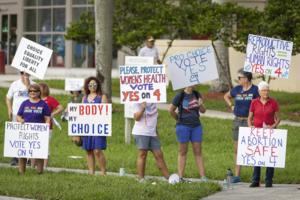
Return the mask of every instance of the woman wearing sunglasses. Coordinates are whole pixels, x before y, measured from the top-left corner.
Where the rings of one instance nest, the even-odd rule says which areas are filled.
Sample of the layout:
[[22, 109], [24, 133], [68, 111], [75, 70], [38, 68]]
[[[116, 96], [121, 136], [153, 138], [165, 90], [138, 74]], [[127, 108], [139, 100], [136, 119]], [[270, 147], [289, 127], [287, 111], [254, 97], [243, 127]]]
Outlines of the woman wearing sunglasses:
[[[238, 141], [239, 133], [239, 127], [248, 127], [247, 120], [250, 106], [252, 99], [256, 99], [259, 95], [258, 88], [256, 85], [252, 84], [252, 73], [243, 71], [241, 68], [238, 72], [238, 85], [233, 88], [224, 95], [224, 99], [227, 104], [233, 112], [235, 117], [233, 123], [232, 132], [233, 130], [234, 150], [234, 159], [236, 164], [237, 150]], [[239, 165], [235, 165], [235, 176], [230, 180], [234, 183], [241, 182], [240, 175], [241, 168]], [[233, 105], [231, 99], [234, 99], [234, 103]]]
[[[48, 123], [50, 126], [50, 119], [51, 113], [49, 108], [45, 101], [41, 100], [41, 95], [40, 86], [37, 84], [31, 84], [28, 89], [28, 91], [29, 99], [24, 101], [21, 105], [17, 114], [17, 121], [23, 123]], [[19, 158], [19, 172], [20, 174], [24, 174], [26, 169], [26, 163], [27, 159], [25, 158]], [[35, 159], [35, 163], [37, 166], [37, 171], [40, 175], [43, 171], [44, 161], [44, 159]]]
[[[105, 156], [103, 152], [106, 148], [107, 144], [106, 137], [104, 136], [83, 136], [82, 139], [82, 147], [87, 153], [87, 161], [89, 172], [89, 174], [94, 174], [95, 172], [95, 157], [97, 161], [98, 161], [100, 169], [100, 174], [105, 176], [106, 172], [106, 161]], [[103, 103], [107, 103], [107, 98], [106, 96], [102, 94], [101, 85], [100, 81], [95, 77], [90, 77], [85, 80], [84, 88], [85, 94], [83, 98], [83, 103], [91, 103], [96, 104]]]

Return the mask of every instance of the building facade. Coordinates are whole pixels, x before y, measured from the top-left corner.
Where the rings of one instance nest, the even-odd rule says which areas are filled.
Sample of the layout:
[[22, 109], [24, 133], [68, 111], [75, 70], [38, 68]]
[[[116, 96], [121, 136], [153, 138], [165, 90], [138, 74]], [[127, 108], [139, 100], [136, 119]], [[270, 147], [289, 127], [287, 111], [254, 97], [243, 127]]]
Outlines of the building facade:
[[52, 49], [53, 53], [49, 66], [50, 67], [79, 68], [91, 68], [95, 66], [94, 59], [94, 49], [90, 46], [84, 45], [64, 39], [68, 25], [73, 21], [75, 21], [79, 19], [81, 13], [87, 11], [94, 13], [94, 7], [91, 0], [0, 0], [0, 33], [1, 48], [5, 53], [5, 64], [8, 65], [11, 63], [15, 53], [18, 42], [23, 36], [42, 45]]

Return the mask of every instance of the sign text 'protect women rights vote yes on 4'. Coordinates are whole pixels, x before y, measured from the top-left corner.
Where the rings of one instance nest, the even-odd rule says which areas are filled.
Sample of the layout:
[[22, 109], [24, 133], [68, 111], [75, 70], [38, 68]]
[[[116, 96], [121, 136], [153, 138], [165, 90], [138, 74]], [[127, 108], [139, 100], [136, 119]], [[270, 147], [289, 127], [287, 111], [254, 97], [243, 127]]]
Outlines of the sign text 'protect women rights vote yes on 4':
[[244, 65], [244, 71], [266, 75], [271, 76], [277, 78], [288, 78], [289, 73], [289, 69], [291, 65], [291, 58], [293, 47], [293, 42], [272, 38], [249, 34], [248, 39], [246, 53], [246, 59]]
[[165, 69], [164, 65], [150, 65], [146, 66], [134, 65], [130, 65], [128, 66], [120, 66], [119, 70], [120, 76], [120, 95], [121, 103], [139, 103], [143, 102], [154, 103], [161, 103], [166, 102], [166, 78]]
[[207, 46], [205, 47], [199, 48], [184, 52], [177, 53], [172, 55], [167, 58], [167, 67], [169, 72], [168, 75], [172, 82], [173, 90], [175, 90], [195, 85], [216, 79], [218, 79], [218, 73], [216, 64], [214, 51], [212, 46]]
[[269, 167], [284, 168], [285, 166], [286, 149], [287, 139], [287, 130], [281, 129], [260, 128], [248, 127], [240, 127], [239, 130], [238, 148], [237, 157], [237, 165], [256, 166]]
[[4, 157], [30, 158], [46, 159], [48, 158], [49, 142], [49, 125], [45, 123], [29, 123], [9, 122], [5, 122], [5, 129], [4, 152]]
[[12, 66], [18, 69], [34, 76], [40, 79], [43, 79], [47, 69], [53, 51], [52, 50], [32, 41], [22, 37], [12, 62], [11, 65]]
[[78, 104], [68, 103], [68, 135], [71, 136], [112, 136], [112, 130], [111, 126], [112, 122], [112, 108], [111, 104], [102, 103], [100, 104]]

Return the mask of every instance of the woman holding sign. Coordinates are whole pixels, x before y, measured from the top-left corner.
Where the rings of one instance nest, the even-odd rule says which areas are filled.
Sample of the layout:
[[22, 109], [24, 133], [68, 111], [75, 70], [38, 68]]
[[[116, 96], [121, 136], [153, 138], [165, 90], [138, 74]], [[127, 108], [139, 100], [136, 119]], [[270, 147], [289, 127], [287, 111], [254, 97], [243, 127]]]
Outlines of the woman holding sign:
[[[252, 81], [252, 73], [243, 71], [241, 68], [238, 72], [238, 77], [239, 85], [236, 86], [224, 95], [224, 99], [231, 110], [235, 116], [232, 129], [233, 130], [234, 150], [234, 158], [236, 163], [237, 151], [238, 142], [239, 134], [239, 127], [246, 127], [248, 126], [247, 122], [251, 101], [259, 96], [258, 90], [257, 86], [252, 84], [251, 79]], [[241, 181], [240, 177], [241, 165], [235, 165], [235, 175], [232, 179], [233, 184]], [[231, 101], [232, 97], [235, 100], [233, 105]]]
[[[195, 91], [193, 86], [187, 87], [181, 92], [175, 96], [169, 109], [169, 112], [176, 121], [176, 132], [177, 140], [179, 144], [178, 161], [178, 172], [180, 179], [180, 181], [184, 181], [183, 176], [186, 162], [188, 147], [189, 142], [191, 142], [196, 163], [198, 170], [202, 180], [206, 181], [204, 165], [202, 154], [202, 146], [201, 148], [202, 140], [202, 126], [199, 117], [200, 117], [199, 112], [203, 113], [207, 110], [204, 106], [201, 94], [199, 92]], [[178, 107], [178, 113], [175, 112]]]
[[[106, 137], [104, 136], [85, 136], [83, 137], [82, 138], [82, 147], [87, 153], [87, 161], [89, 172], [89, 174], [94, 174], [95, 172], [95, 157], [97, 161], [98, 161], [101, 172], [101, 176], [106, 174], [106, 161], [105, 156], [103, 152], [106, 148], [107, 144]], [[90, 77], [85, 80], [84, 88], [85, 94], [83, 98], [83, 103], [90, 103], [94, 104], [107, 103], [107, 99], [106, 95], [103, 95], [102, 93], [100, 81], [95, 77]]]
[[[259, 128], [269, 128], [273, 129], [277, 127], [280, 121], [279, 116], [279, 107], [277, 101], [274, 99], [269, 97], [269, 84], [263, 81], [258, 84], [258, 86], [260, 97], [258, 98], [253, 100], [250, 107], [248, 121], [248, 125], [249, 127], [253, 126]], [[251, 187], [259, 187], [261, 167], [255, 166], [254, 169], [252, 178], [252, 182], [250, 186]], [[272, 187], [273, 178], [274, 172], [274, 168], [272, 167], [267, 167], [266, 171], [265, 186], [266, 187]]]
[[[40, 86], [37, 84], [31, 84], [28, 89], [29, 99], [24, 101], [21, 105], [17, 114], [17, 121], [23, 123], [48, 123], [50, 126], [50, 119], [51, 113], [49, 108], [47, 104], [42, 100], [41, 99], [41, 93]], [[26, 163], [27, 159], [25, 158], [19, 158], [19, 172], [20, 174], [24, 174], [26, 169]], [[37, 166], [37, 171], [39, 174], [43, 172], [44, 160], [45, 159], [35, 159], [35, 162]]]

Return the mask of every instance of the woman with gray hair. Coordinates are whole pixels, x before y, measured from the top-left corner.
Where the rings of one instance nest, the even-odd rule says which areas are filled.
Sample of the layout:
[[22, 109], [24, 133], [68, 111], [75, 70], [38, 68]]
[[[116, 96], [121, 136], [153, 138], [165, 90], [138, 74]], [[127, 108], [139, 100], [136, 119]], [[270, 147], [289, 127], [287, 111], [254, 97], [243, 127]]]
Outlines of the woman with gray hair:
[[[250, 107], [248, 119], [248, 126], [251, 127], [253, 126], [257, 128], [269, 128], [273, 129], [277, 127], [280, 121], [279, 116], [279, 106], [276, 100], [272, 98], [269, 97], [269, 84], [263, 81], [258, 84], [258, 85], [260, 97], [252, 101]], [[250, 186], [251, 187], [259, 187], [260, 179], [261, 167], [255, 166], [254, 169], [252, 178], [252, 182]], [[272, 187], [274, 172], [274, 168], [272, 167], [267, 167], [266, 171], [265, 186], [266, 187]]]
[[[232, 110], [235, 117], [233, 123], [232, 132], [233, 130], [234, 150], [234, 159], [236, 164], [237, 151], [239, 132], [239, 127], [247, 127], [247, 120], [251, 101], [259, 96], [258, 89], [257, 85], [252, 84], [252, 73], [243, 71], [241, 68], [238, 72], [238, 80], [239, 84], [233, 88], [224, 95], [224, 99], [228, 106]], [[241, 181], [240, 177], [241, 165], [235, 165], [235, 175], [231, 180], [234, 184]], [[234, 104], [232, 104], [231, 98], [235, 99], [234, 100]]]

